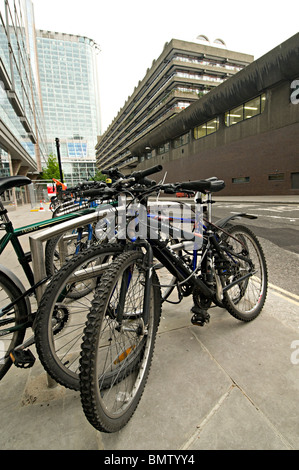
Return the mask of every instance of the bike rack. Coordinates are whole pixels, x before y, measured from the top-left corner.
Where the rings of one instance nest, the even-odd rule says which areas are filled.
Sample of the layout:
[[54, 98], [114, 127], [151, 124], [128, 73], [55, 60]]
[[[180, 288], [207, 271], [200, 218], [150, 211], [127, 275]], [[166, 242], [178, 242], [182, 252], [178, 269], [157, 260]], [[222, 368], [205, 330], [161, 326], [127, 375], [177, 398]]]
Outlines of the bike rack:
[[[115, 211], [116, 210], [110, 207], [103, 209], [99, 209], [92, 213], [67, 221], [41, 231], [37, 232], [29, 236], [30, 247], [32, 258], [32, 266], [35, 284], [39, 282], [46, 277], [45, 262], [45, 257], [43, 245], [44, 242], [71, 229], [84, 226], [90, 223], [96, 222]], [[36, 289], [37, 302], [39, 302], [45, 289], [45, 284], [43, 284]], [[170, 204], [175, 207], [178, 203], [166, 201], [159, 201], [159, 206], [166, 206]], [[150, 202], [149, 205], [155, 205], [155, 202]]]
[[[32, 259], [32, 267], [34, 278], [34, 283], [36, 284], [46, 278], [44, 242], [69, 230], [87, 225], [100, 220], [115, 210], [109, 207], [101, 210], [99, 209], [94, 212], [59, 224], [53, 227], [35, 233], [29, 236], [29, 240]], [[46, 288], [46, 283], [42, 283], [39, 287], [36, 288], [36, 298], [38, 303], [39, 303]], [[47, 373], [47, 383], [49, 388], [54, 388], [57, 384]], [[159, 204], [164, 205], [169, 205], [169, 201], [159, 201]], [[156, 205], [153, 202], [149, 205]]]
[[[100, 220], [108, 214], [109, 210], [103, 209], [87, 215], [71, 220], [62, 223], [31, 235], [29, 238], [30, 247], [32, 259], [32, 267], [35, 284], [42, 280], [46, 277], [45, 260], [45, 256], [43, 243], [52, 238], [74, 228], [81, 227]], [[46, 287], [45, 283], [36, 288], [36, 294], [37, 302], [39, 303]], [[57, 383], [47, 373], [47, 384], [49, 388], [53, 388], [57, 386]]]
[[[103, 209], [90, 214], [88, 214], [78, 218], [70, 220], [44, 230], [36, 232], [29, 237], [30, 248], [32, 257], [32, 268], [34, 276], [34, 280], [35, 284], [39, 282], [46, 277], [45, 262], [45, 256], [43, 244], [44, 242], [69, 230], [87, 225], [91, 223], [96, 222], [108, 215], [109, 210]], [[39, 302], [45, 289], [45, 284], [43, 284], [36, 289], [37, 302]]]

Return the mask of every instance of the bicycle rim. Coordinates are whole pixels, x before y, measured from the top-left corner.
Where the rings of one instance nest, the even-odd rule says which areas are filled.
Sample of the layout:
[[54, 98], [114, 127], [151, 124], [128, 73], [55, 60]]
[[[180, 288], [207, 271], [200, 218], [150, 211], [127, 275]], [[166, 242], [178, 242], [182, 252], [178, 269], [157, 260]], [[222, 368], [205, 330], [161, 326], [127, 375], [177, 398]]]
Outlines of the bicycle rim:
[[[148, 374], [153, 353], [155, 338], [160, 316], [160, 294], [154, 284], [151, 290], [148, 314], [148, 322], [145, 322], [145, 313], [143, 309], [143, 303], [145, 283], [145, 274], [140, 264], [143, 255], [139, 253], [127, 253], [117, 258], [110, 271], [100, 282], [88, 319], [82, 349], [80, 381], [81, 381], [81, 397], [83, 408], [87, 418], [95, 428], [105, 432], [115, 432], [122, 428], [132, 416], [142, 395]], [[121, 325], [118, 321], [118, 308], [123, 308]], [[159, 282], [155, 274], [153, 284]], [[127, 287], [123, 291], [124, 279]]]
[[[261, 311], [265, 302], [267, 291], [267, 266], [262, 248], [258, 240], [251, 230], [243, 226], [235, 226], [228, 231], [234, 238], [230, 237], [228, 241], [230, 246], [235, 253], [242, 255], [244, 259], [236, 258], [233, 254], [229, 254], [229, 258], [231, 263], [231, 268], [229, 273], [225, 275], [225, 285], [232, 283], [236, 284], [224, 293], [223, 303], [229, 312], [235, 317], [240, 320], [247, 321], [253, 320]], [[245, 275], [249, 275], [248, 277], [244, 279]], [[249, 259], [250, 263], [245, 260]]]

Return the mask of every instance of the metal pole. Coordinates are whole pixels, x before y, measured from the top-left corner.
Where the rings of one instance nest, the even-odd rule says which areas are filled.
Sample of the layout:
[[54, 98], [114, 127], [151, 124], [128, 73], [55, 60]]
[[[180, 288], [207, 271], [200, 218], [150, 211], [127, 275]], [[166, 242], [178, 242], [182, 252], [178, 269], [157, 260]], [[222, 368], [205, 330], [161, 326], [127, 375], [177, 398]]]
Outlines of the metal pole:
[[60, 147], [59, 138], [55, 138], [56, 144], [57, 154], [58, 162], [59, 166], [60, 176], [61, 183], [65, 182], [63, 180], [63, 175], [61, 163], [60, 151]]

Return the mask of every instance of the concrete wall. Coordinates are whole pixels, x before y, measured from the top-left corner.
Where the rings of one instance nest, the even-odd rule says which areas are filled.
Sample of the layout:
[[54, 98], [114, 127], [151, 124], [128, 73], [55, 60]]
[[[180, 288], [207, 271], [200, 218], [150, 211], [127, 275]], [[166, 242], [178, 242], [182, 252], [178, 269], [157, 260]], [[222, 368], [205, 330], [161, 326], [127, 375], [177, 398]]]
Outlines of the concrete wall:
[[[163, 170], [167, 172], [167, 182], [206, 178], [214, 175], [225, 180], [226, 187], [221, 194], [232, 195], [293, 194], [299, 194], [299, 189], [291, 189], [291, 173], [299, 172], [299, 104], [294, 104], [290, 102], [291, 88], [291, 81], [285, 81], [266, 91], [267, 100], [265, 108], [262, 114], [229, 127], [224, 125], [224, 113], [220, 117], [220, 126], [217, 132], [198, 140], [194, 140], [191, 129], [189, 143], [176, 149], [171, 148], [169, 152], [158, 156], [154, 150], [152, 158], [142, 162], [138, 165], [137, 170], [149, 167], [158, 163], [163, 165]], [[233, 184], [232, 178], [249, 177], [251, 182], [237, 184]], [[284, 177], [282, 181], [269, 180], [269, 175], [284, 173]]]

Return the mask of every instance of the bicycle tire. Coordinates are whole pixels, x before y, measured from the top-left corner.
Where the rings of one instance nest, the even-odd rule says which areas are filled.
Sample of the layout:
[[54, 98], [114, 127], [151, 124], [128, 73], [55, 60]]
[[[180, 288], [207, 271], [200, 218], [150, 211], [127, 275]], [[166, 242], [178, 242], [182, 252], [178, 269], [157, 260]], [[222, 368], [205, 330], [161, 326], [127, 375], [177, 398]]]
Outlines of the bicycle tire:
[[[81, 240], [78, 241], [77, 239], [70, 241], [66, 243], [66, 253], [62, 258], [60, 255], [60, 249], [59, 244], [64, 236], [71, 235], [68, 231], [51, 239], [46, 243], [45, 252], [45, 260], [46, 274], [52, 276], [61, 268], [64, 263], [68, 261], [76, 254], [76, 250], [82, 251], [86, 246], [87, 237], [83, 236]], [[75, 233], [76, 238], [77, 233]]]
[[[224, 292], [222, 303], [230, 314], [239, 320], [246, 322], [253, 321], [260, 313], [265, 303], [267, 292], [268, 280], [267, 265], [263, 250], [259, 241], [255, 235], [248, 227], [241, 225], [236, 225], [230, 227], [227, 231], [231, 237], [227, 238], [225, 243], [229, 245], [229, 256], [235, 261], [238, 266], [233, 271], [226, 274], [221, 274], [222, 285], [225, 286], [232, 282], [236, 282], [235, 286]], [[238, 283], [237, 280], [251, 271], [255, 273]], [[241, 254], [243, 258], [234, 258], [234, 252]], [[252, 265], [245, 260], [249, 258]]]
[[[121, 253], [102, 278], [97, 290], [86, 324], [82, 346], [80, 362], [80, 392], [83, 409], [86, 417], [92, 426], [98, 430], [109, 433], [118, 431], [125, 426], [135, 412], [144, 390], [150, 369], [161, 312], [161, 297], [157, 274], [153, 272], [149, 311], [149, 322], [145, 326], [143, 322], [144, 312], [142, 307], [144, 286], [144, 271], [141, 265], [144, 255], [140, 252]], [[123, 276], [129, 269], [132, 276], [125, 293], [127, 297], [123, 304], [124, 311], [122, 325], [118, 328], [115, 305], [119, 306], [121, 294], [117, 297], [117, 286], [122, 283]], [[105, 361], [112, 354], [111, 363], [105, 365]], [[101, 364], [107, 369], [101, 373]]]
[[[79, 390], [79, 360], [81, 341], [88, 312], [90, 308], [94, 289], [102, 274], [96, 271], [102, 261], [108, 262], [123, 251], [123, 245], [116, 244], [93, 246], [74, 257], [55, 274], [44, 293], [38, 308], [35, 326], [36, 348], [41, 362], [47, 372], [56, 382], [70, 389]], [[94, 280], [93, 288], [85, 289], [85, 281], [89, 282], [93, 274]], [[81, 290], [77, 296], [71, 295], [75, 289]]]
[[[10, 351], [23, 342], [25, 335], [25, 327], [6, 335], [4, 335], [4, 330], [9, 327], [20, 327], [27, 319], [28, 314], [25, 300], [22, 299], [11, 309], [9, 313], [0, 317], [0, 364], [0, 380], [3, 378], [13, 363], [9, 355]], [[5, 306], [16, 299], [20, 297], [22, 293], [13, 281], [2, 273], [0, 273], [0, 311], [2, 312]]]

